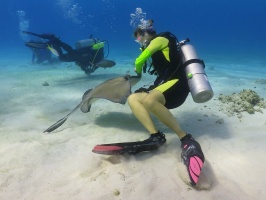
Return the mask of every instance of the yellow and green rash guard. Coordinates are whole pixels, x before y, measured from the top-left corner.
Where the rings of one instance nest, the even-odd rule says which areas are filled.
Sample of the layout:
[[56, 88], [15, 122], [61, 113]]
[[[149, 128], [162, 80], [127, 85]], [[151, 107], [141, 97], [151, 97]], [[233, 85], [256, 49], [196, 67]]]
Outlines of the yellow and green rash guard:
[[146, 48], [139, 56], [140, 57], [136, 58], [135, 63], [136, 72], [140, 74], [142, 73], [142, 68], [146, 60], [150, 58], [154, 53], [158, 51], [162, 51], [163, 54], [168, 61], [170, 61], [169, 54], [169, 49], [168, 45], [169, 41], [167, 38], [158, 36], [160, 37], [158, 37], [154, 38]]

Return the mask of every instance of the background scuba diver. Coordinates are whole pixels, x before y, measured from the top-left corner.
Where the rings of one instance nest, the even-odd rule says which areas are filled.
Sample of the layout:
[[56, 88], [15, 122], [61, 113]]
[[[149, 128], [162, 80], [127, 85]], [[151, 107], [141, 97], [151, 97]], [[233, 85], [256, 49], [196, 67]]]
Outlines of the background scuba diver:
[[[75, 62], [87, 75], [93, 72], [99, 67], [109, 68], [115, 65], [116, 63], [110, 60], [105, 59], [108, 55], [104, 57], [104, 43], [96, 39], [91, 37], [86, 40], [78, 41], [76, 44], [76, 49], [74, 49], [69, 45], [63, 42], [57, 37], [53, 34], [38, 34], [30, 32], [24, 31], [22, 33], [33, 35], [43, 39], [47, 39], [49, 42], [26, 42], [25, 45], [31, 47], [31, 48], [46, 49], [48, 48], [50, 50], [58, 57], [60, 61], [67, 62]], [[67, 52], [64, 55], [63, 50]], [[109, 47], [108, 50], [109, 52]]]
[[143, 141], [105, 144], [96, 145], [92, 151], [95, 153], [111, 155], [109, 154], [135, 154], [140, 152], [153, 150], [158, 148], [163, 145], [166, 141], [165, 135], [156, 128], [150, 116], [151, 113], [160, 121], [177, 134], [181, 142], [181, 158], [187, 170], [189, 178], [188, 183], [194, 187], [198, 182], [205, 158], [200, 145], [191, 135], [183, 131], [172, 114], [169, 110], [181, 106], [185, 101], [190, 91], [182, 61], [183, 56], [178, 48], [177, 39], [174, 35], [169, 32], [161, 33], [157, 35], [152, 25], [153, 21], [152, 20], [146, 21], [143, 20], [141, 25], [135, 30], [134, 35], [137, 42], [141, 44], [143, 52], [140, 55], [135, 62], [135, 70], [139, 76], [136, 77], [141, 77], [142, 70], [146, 72], [146, 61], [151, 57], [154, 70], [149, 70], [150, 74], [155, 74], [156, 72], [157, 77], [153, 85], [148, 88], [140, 88], [128, 97], [128, 103], [133, 113], [150, 134], [149, 138]]
[[[32, 64], [38, 63], [36, 64], [46, 64], [44, 63], [52, 64], [59, 61], [58, 60], [58, 59], [52, 56], [52, 54], [50, 50], [46, 48], [45, 49], [35, 48], [30, 47], [30, 48], [32, 51], [32, 60], [31, 58]], [[29, 42], [42, 42], [40, 41], [36, 41], [32, 40]]]

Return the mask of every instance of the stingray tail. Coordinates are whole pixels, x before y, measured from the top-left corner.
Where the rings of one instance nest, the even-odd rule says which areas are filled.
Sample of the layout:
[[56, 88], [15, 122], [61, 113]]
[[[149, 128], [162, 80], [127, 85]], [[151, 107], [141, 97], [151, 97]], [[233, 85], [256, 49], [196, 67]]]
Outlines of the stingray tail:
[[67, 116], [59, 120], [54, 124], [47, 129], [42, 133], [44, 133], [48, 132], [49, 133], [61, 126], [67, 119], [68, 118], [68, 114]]
[[72, 113], [80, 107], [82, 102], [76, 106], [70, 113], [63, 118], [59, 120], [54, 124], [44, 131], [43, 133], [47, 133], [45, 132], [49, 133], [53, 131], [62, 125]]

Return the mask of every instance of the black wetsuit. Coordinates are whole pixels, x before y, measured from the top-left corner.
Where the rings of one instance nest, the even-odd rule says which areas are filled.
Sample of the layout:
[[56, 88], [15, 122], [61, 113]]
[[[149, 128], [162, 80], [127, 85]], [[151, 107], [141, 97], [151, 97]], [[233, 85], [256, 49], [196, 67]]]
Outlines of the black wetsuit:
[[[87, 47], [79, 49], [74, 49], [69, 45], [56, 38], [49, 41], [48, 44], [52, 46], [58, 53], [59, 55], [59, 59], [64, 62], [76, 62], [77, 65], [81, 67], [81, 69], [87, 73], [91, 73], [98, 68], [94, 65], [104, 59], [104, 51], [102, 47], [98, 50], [94, 50], [90, 47]], [[66, 51], [68, 53], [63, 53], [62, 49]]]
[[161, 92], [164, 96], [166, 101], [165, 106], [166, 108], [171, 109], [176, 108], [182, 105], [185, 101], [190, 91], [182, 64], [182, 59], [181, 54], [178, 50], [176, 45], [177, 41], [176, 37], [169, 32], [165, 32], [160, 34], [153, 38], [144, 50], [136, 60], [136, 69], [139, 74], [142, 70], [143, 64], [148, 58], [152, 57], [152, 65], [154, 70], [148, 70], [150, 74], [156, 73], [157, 77], [153, 85], [148, 88], [140, 88], [134, 92], [148, 92], [155, 89]]

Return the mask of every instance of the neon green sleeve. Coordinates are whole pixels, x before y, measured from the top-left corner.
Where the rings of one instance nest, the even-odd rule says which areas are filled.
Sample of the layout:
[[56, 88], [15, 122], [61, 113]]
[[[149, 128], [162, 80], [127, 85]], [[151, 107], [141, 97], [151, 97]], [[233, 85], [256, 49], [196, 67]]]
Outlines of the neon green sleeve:
[[163, 37], [155, 37], [157, 38], [153, 39], [147, 47], [146, 49], [149, 49], [152, 55], [157, 51], [165, 49], [168, 46], [169, 40]]
[[137, 59], [136, 57], [135, 64], [136, 72], [140, 74], [142, 73], [142, 68], [146, 60], [150, 57], [151, 57], [151, 53], [149, 49], [145, 49], [140, 55]]
[[169, 58], [169, 48], [167, 48], [169, 41], [169, 40], [163, 37], [155, 37], [157, 38], [153, 39], [147, 47], [140, 55], [136, 60], [135, 63], [136, 72], [141, 74], [143, 65], [147, 59], [151, 57], [156, 51], [161, 50], [162, 50], [167, 60], [171, 60]]

